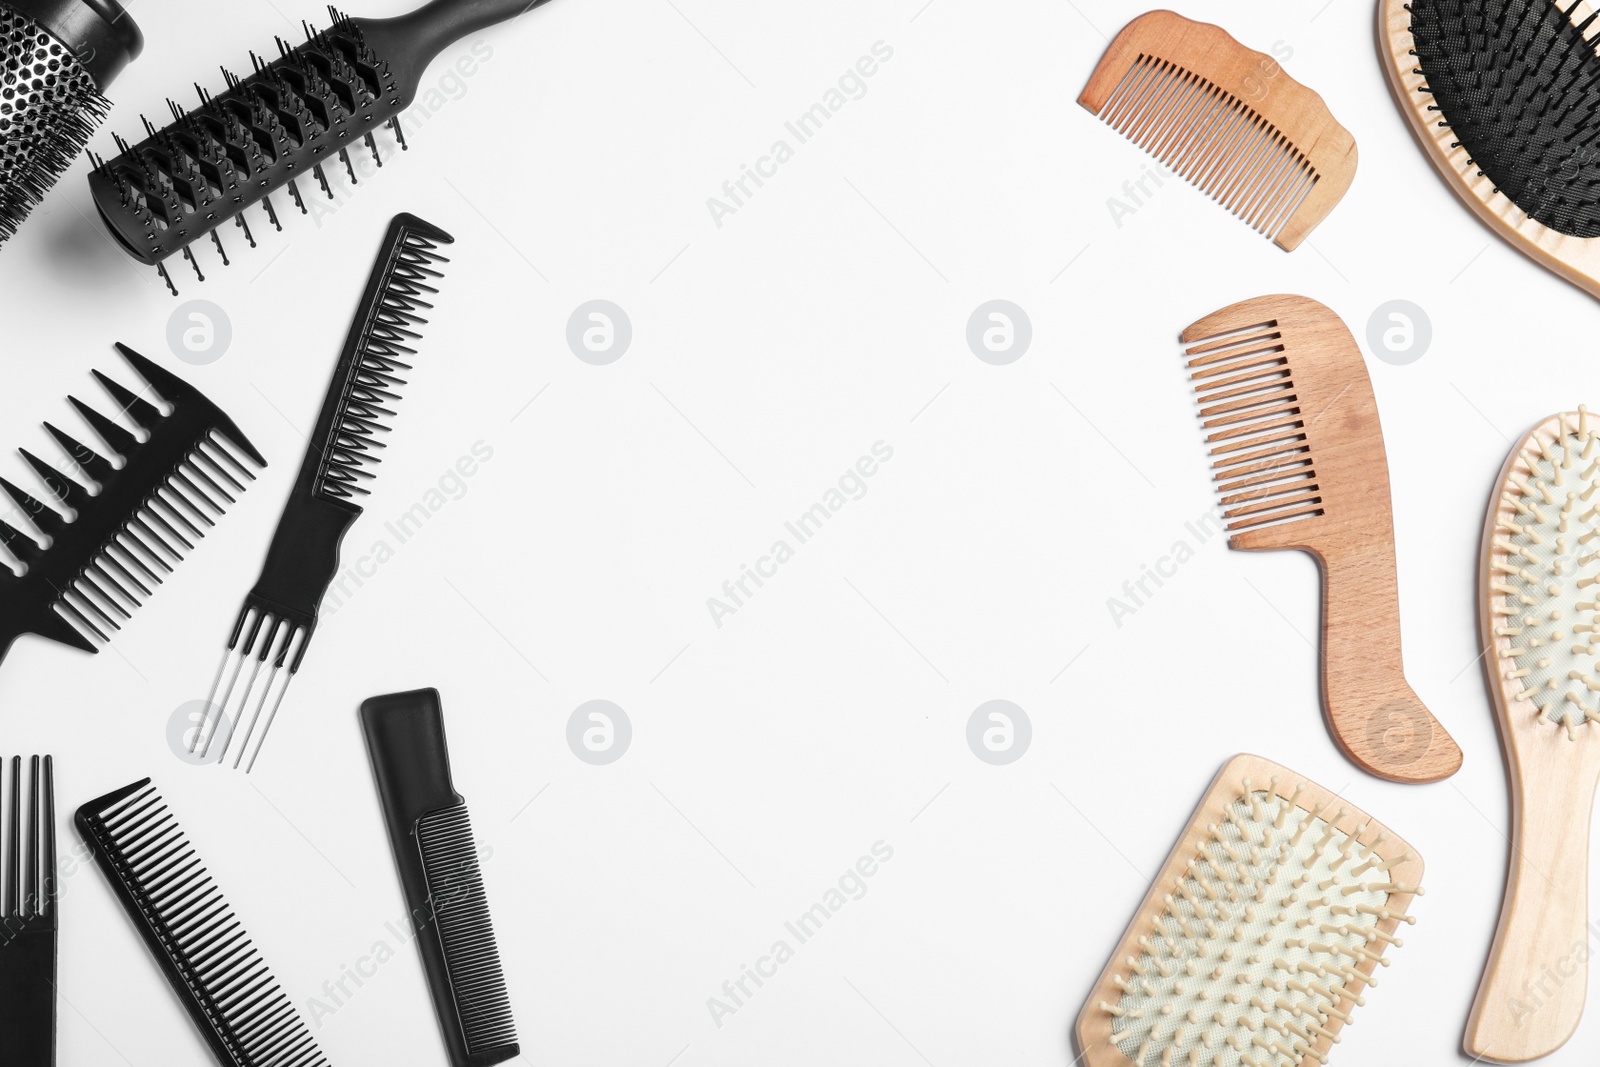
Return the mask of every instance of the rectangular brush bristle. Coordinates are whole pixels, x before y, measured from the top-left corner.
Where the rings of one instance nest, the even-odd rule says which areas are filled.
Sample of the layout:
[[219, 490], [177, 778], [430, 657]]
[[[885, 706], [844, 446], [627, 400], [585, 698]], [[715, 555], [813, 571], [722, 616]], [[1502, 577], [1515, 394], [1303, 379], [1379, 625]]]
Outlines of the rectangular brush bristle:
[[1199, 408], [1199, 415], [1213, 462], [1213, 477], [1230, 533], [1314, 518], [1324, 513], [1308, 432], [1282, 332], [1276, 321], [1270, 320], [1191, 342], [1186, 348], [1187, 365]]

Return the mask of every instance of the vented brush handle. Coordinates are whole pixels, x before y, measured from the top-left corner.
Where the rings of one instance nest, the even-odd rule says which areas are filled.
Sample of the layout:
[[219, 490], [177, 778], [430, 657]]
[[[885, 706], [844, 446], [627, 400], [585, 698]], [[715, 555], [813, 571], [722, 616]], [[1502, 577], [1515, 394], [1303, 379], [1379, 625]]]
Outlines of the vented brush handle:
[[405, 15], [383, 20], [362, 19], [358, 21], [369, 42], [379, 54], [389, 58], [401, 85], [414, 85], [420, 78], [424, 69], [444, 48], [470, 34], [527, 12], [548, 0], [432, 0], [427, 5]]
[[1455, 773], [1462, 761], [1461, 751], [1449, 734], [1412, 690], [1404, 675], [1401, 651], [1395, 564], [1388, 542], [1335, 552], [1308, 548], [1318, 557], [1323, 577], [1323, 621], [1321, 679], [1323, 702], [1331, 733], [1348, 756], [1369, 772], [1392, 781], [1419, 783], [1438, 781]]
[[1536, 740], [1522, 740], [1520, 756], [1512, 761], [1513, 820], [1510, 867], [1503, 906], [1490, 957], [1467, 1025], [1464, 1047], [1469, 1055], [1501, 1063], [1522, 1063], [1549, 1055], [1566, 1043], [1576, 1030], [1585, 1006], [1591, 933], [1587, 925], [1587, 888], [1591, 815], [1600, 763], [1588, 758], [1577, 772], [1575, 744], [1562, 729], [1548, 729]]

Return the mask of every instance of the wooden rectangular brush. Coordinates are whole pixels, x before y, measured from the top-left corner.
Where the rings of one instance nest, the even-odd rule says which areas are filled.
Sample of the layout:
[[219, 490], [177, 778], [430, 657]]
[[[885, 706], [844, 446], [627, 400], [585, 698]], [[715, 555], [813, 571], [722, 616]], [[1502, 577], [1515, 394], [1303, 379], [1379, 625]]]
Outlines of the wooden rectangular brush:
[[1323, 1063], [1373, 979], [1388, 944], [1401, 945], [1396, 933], [1419, 889], [1424, 864], [1403, 839], [1327, 790], [1260, 756], [1240, 755], [1222, 768], [1160, 872], [1079, 1015], [1076, 1032], [1085, 1067], [1280, 1067]]
[[1273, 57], [1248, 49], [1219, 27], [1189, 20], [1169, 11], [1153, 11], [1130, 22], [1113, 41], [1078, 100], [1084, 106], [1285, 250], [1293, 250], [1328, 214], [1348, 189], [1357, 165], [1354, 137], [1334, 119], [1321, 97], [1285, 74]]
[[1458, 746], [1407, 684], [1402, 666], [1393, 526], [1384, 440], [1370, 379], [1355, 340], [1336, 314], [1320, 303], [1300, 296], [1276, 295], [1241, 302], [1207, 316], [1184, 330], [1182, 339], [1232, 549], [1245, 550], [1301, 549], [1318, 560], [1323, 580], [1321, 683], [1326, 719], [1337, 743], [1354, 762], [1375, 775], [1399, 782], [1432, 782], [1456, 773], [1462, 759]]

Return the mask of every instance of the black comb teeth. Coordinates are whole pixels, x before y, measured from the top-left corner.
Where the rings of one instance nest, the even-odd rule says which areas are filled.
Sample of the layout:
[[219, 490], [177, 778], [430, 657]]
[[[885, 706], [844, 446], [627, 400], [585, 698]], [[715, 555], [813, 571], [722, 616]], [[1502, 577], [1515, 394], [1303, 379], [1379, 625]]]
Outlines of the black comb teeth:
[[1582, 238], [1600, 237], [1600, 57], [1588, 35], [1595, 29], [1596, 15], [1574, 24], [1577, 4], [1561, 5], [1545, 0], [1414, 0], [1409, 6], [1418, 72], [1427, 83], [1417, 91], [1433, 96], [1430, 108], [1466, 151], [1481, 175], [1533, 219], [1562, 234]]
[[[0, 565], [0, 661], [19, 635], [33, 633], [92, 653], [136, 609], [222, 512], [254, 476], [234, 451], [260, 467], [266, 462], [223, 411], [193, 387], [120, 343], [117, 350], [173, 409], [167, 414], [99, 371], [93, 372], [124, 414], [148, 434], [143, 442], [109, 417], [77, 399], [68, 398], [106, 445], [124, 461], [120, 468], [80, 440], [46, 422], [46, 429], [88, 479], [99, 486], [97, 494], [25, 449], [20, 453], [48, 489], [49, 504], [2, 477], [0, 487], [51, 542], [46, 548], [10, 524], [0, 521], [0, 540], [26, 568], [20, 576]], [[65, 505], [73, 514], [69, 520], [55, 505]]]
[[85, 804], [76, 814], [76, 826], [129, 916], [148, 945], [176, 993], [220, 1063], [234, 1067], [327, 1067], [328, 1062], [291, 1002], [277, 982], [149, 778], [144, 779]]
[[27, 775], [20, 755], [0, 762], [0, 783], [7, 812], [0, 838], [4, 867], [3, 903], [0, 907], [0, 1063], [10, 1067], [55, 1067], [56, 966], [58, 930], [53, 772], [52, 757], [32, 756]]

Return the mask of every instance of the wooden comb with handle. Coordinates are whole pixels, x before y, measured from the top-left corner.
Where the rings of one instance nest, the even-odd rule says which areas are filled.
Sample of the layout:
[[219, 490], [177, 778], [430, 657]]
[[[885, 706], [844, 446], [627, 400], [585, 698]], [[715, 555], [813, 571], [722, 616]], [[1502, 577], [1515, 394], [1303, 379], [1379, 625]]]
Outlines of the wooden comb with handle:
[[1327, 721], [1337, 743], [1353, 761], [1376, 776], [1399, 782], [1433, 782], [1454, 774], [1463, 760], [1458, 746], [1407, 684], [1402, 665], [1393, 527], [1386, 455], [1375, 399], [1361, 353], [1346, 326], [1331, 309], [1304, 296], [1274, 295], [1241, 302], [1207, 316], [1184, 330], [1182, 337], [1232, 549], [1245, 550], [1301, 549], [1317, 559], [1322, 573], [1322, 696]]
[[1290, 78], [1271, 56], [1248, 49], [1223, 30], [1164, 10], [1147, 13], [1128, 24], [1111, 44], [1079, 98], [1080, 103], [1285, 250], [1293, 250], [1324, 219], [1348, 189], [1357, 167], [1357, 151], [1353, 136], [1333, 118], [1321, 96]]

